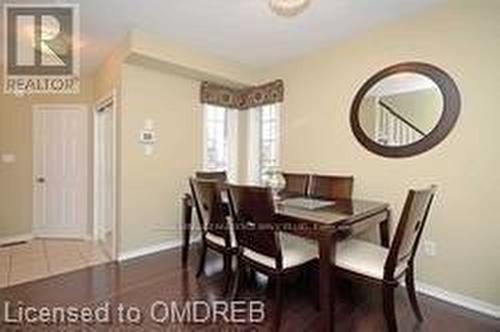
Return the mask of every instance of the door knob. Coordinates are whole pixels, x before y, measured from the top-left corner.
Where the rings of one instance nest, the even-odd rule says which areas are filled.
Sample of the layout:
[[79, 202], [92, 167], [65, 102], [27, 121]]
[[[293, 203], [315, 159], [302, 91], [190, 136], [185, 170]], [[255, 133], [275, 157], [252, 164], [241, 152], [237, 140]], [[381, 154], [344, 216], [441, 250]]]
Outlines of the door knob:
[[45, 183], [45, 181], [46, 181], [44, 177], [39, 177], [35, 180], [39, 183]]

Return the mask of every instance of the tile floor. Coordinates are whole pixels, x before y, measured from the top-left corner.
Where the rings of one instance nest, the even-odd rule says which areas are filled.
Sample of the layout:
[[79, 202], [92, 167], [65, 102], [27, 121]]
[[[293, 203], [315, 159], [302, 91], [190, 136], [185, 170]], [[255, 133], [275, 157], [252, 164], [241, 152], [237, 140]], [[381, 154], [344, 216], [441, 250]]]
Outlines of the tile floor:
[[95, 265], [106, 263], [110, 260], [96, 243], [88, 241], [37, 239], [26, 243], [7, 247], [0, 247], [0, 288], [11, 286], [22, 283]]

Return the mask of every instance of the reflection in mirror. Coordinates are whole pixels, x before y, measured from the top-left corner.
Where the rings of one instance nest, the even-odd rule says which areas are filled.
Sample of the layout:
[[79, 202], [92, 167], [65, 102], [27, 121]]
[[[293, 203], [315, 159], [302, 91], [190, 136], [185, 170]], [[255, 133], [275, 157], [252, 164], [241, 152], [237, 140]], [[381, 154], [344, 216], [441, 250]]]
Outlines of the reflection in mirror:
[[420, 141], [430, 133], [437, 125], [443, 113], [444, 103], [442, 94], [436, 83], [426, 76], [415, 73], [399, 73], [387, 77], [375, 84], [362, 99], [359, 111], [359, 119], [360, 125], [365, 134], [380, 145], [387, 146], [405, 146]]

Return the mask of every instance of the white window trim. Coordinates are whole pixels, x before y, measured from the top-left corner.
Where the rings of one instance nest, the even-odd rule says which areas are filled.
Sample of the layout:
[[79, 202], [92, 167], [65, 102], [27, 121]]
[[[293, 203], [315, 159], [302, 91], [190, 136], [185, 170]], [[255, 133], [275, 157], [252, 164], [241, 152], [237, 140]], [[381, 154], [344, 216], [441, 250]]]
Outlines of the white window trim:
[[228, 119], [228, 156], [229, 160], [228, 179], [233, 182], [236, 182], [239, 177], [239, 172], [238, 165], [239, 167], [238, 158], [238, 149], [239, 141], [238, 143], [239, 133], [238, 110], [227, 109]]
[[248, 159], [247, 157], [248, 180], [250, 183], [257, 184], [259, 183], [259, 161], [260, 139], [259, 141], [260, 133], [260, 116], [259, 109], [252, 109], [248, 111]]
[[[256, 184], [261, 184], [260, 177], [260, 169], [261, 163], [260, 159], [261, 155], [261, 113], [262, 107], [258, 107], [247, 111], [249, 112], [248, 131], [248, 157], [247, 161], [248, 177], [248, 182]], [[282, 103], [276, 104], [277, 110], [277, 120], [276, 127], [277, 134], [276, 157], [278, 161], [278, 167], [281, 163], [281, 122], [282, 118], [281, 115]]]
[[[228, 164], [227, 174], [230, 181], [236, 181], [238, 177], [238, 111], [236, 110], [225, 108], [227, 113], [227, 126], [228, 130], [227, 137], [228, 142], [227, 146]], [[207, 163], [207, 141], [208, 135], [206, 123], [207, 123], [207, 112], [205, 111], [205, 107], [210, 105], [202, 104], [203, 121], [202, 126], [203, 126], [202, 143], [202, 167], [204, 171], [209, 171]]]

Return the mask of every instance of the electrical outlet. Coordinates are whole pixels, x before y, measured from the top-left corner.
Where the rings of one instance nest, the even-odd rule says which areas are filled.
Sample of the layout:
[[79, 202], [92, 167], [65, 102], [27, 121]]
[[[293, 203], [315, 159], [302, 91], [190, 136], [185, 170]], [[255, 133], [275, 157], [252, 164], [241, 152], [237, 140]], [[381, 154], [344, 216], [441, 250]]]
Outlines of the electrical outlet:
[[424, 241], [424, 251], [427, 256], [433, 257], [437, 255], [437, 247], [435, 242], [431, 241]]

